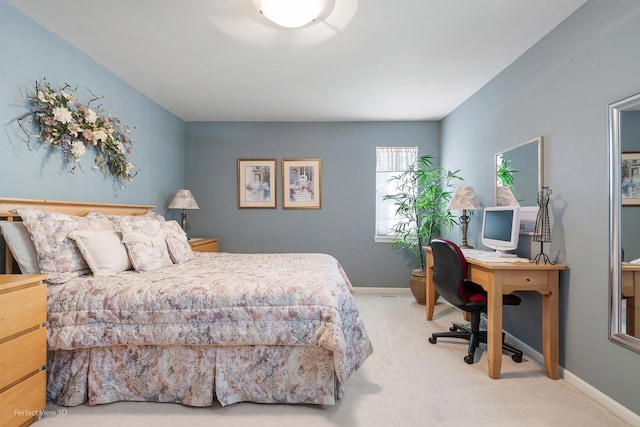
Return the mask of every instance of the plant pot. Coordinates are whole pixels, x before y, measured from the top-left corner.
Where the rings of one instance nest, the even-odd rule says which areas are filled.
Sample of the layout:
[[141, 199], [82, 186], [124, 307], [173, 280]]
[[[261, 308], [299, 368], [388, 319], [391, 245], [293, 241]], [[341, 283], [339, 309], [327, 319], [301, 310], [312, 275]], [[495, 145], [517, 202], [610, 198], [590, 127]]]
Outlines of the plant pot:
[[411, 291], [418, 304], [426, 305], [426, 274], [424, 270], [420, 269], [416, 269], [411, 272], [410, 287]]
[[[426, 305], [426, 274], [424, 270], [420, 269], [416, 269], [412, 271], [410, 282], [410, 288], [413, 295], [417, 302], [422, 305]], [[439, 294], [436, 290], [435, 295], [435, 300], [439, 299]]]

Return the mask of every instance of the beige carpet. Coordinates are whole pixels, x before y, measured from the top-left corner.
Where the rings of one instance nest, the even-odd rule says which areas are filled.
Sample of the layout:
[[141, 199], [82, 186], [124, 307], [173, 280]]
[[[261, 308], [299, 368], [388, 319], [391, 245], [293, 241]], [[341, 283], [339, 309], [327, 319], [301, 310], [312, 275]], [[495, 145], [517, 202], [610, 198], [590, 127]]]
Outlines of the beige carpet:
[[451, 321], [460, 321], [462, 317], [460, 312], [445, 304], [437, 304], [434, 322], [425, 321], [424, 307], [417, 304], [409, 293], [402, 290], [384, 297], [374, 290], [357, 290], [355, 295], [374, 347], [374, 353], [345, 386], [345, 397], [334, 406], [237, 404], [226, 407], [192, 408], [175, 404], [124, 402], [91, 407], [86, 405], [68, 408], [50, 405], [36, 427], [62, 426], [66, 427], [85, 426], [226, 426], [266, 427], [355, 426], [369, 427], [458, 426], [624, 426], [628, 424], [563, 380], [554, 381], [547, 378], [543, 367], [526, 355], [522, 364], [515, 364], [507, 354], [503, 356], [501, 380], [491, 380], [487, 374], [486, 352], [480, 351], [473, 366], [463, 362], [467, 347], [461, 341], [441, 339], [435, 346], [427, 342], [428, 333], [448, 329]]

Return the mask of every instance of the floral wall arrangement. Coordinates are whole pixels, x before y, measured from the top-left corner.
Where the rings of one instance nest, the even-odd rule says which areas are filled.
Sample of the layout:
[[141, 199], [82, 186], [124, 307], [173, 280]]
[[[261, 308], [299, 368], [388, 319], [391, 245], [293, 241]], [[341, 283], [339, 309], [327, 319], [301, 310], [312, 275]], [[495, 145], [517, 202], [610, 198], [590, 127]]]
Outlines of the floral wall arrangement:
[[53, 149], [60, 149], [72, 173], [78, 169], [82, 170], [80, 161], [89, 148], [95, 152], [94, 167], [122, 185], [135, 177], [134, 166], [128, 159], [132, 151], [132, 142], [127, 134], [136, 128], [122, 124], [120, 120], [104, 111], [101, 105], [91, 106], [104, 97], [95, 95], [88, 90], [92, 97], [85, 105], [78, 101], [76, 95], [77, 89], [66, 84], [60, 88], [54, 88], [48, 81], [36, 81], [35, 92], [28, 95], [27, 99], [34, 109], [18, 118], [18, 123], [28, 138], [27, 145], [35, 134], [22, 122], [30, 118], [37, 133], [36, 137], [43, 144], [49, 145]]

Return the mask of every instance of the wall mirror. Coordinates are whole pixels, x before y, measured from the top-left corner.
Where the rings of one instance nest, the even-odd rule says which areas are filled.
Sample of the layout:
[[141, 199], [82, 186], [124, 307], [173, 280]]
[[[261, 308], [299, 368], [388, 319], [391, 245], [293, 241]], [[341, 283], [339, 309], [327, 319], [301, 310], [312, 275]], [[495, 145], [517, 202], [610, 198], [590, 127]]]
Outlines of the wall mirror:
[[637, 224], [640, 218], [640, 92], [609, 105], [609, 153], [610, 253], [610, 305], [609, 340], [640, 353], [640, 308], [638, 291], [640, 290], [640, 264], [636, 264], [640, 259], [640, 228]]
[[496, 206], [505, 206], [518, 204], [523, 207], [537, 207], [537, 196], [543, 185], [544, 172], [543, 167], [543, 136], [535, 138], [507, 149], [496, 154]]

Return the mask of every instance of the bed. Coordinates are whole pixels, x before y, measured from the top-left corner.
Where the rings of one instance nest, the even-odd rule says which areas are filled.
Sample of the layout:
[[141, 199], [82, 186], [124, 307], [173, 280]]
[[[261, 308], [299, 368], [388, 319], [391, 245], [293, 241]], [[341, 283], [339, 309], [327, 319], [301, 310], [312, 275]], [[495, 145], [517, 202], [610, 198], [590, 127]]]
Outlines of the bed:
[[[343, 396], [345, 384], [372, 352], [372, 346], [354, 300], [350, 281], [337, 260], [330, 255], [305, 253], [259, 254], [203, 253], [191, 251], [179, 226], [153, 213], [151, 206], [13, 199], [0, 199], [0, 218], [11, 225], [2, 229], [6, 239], [10, 226], [26, 229], [42, 273], [48, 275], [47, 294], [47, 400], [59, 405], [102, 404], [117, 401], [147, 401], [170, 402], [193, 406], [210, 406], [217, 400], [223, 407], [237, 402], [331, 404]], [[10, 273], [14, 254], [7, 248], [5, 271]], [[29, 269], [22, 253], [21, 271]], [[14, 252], [24, 251], [16, 246]]]

